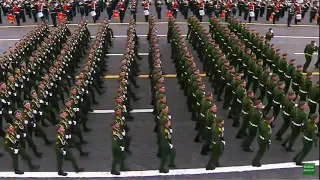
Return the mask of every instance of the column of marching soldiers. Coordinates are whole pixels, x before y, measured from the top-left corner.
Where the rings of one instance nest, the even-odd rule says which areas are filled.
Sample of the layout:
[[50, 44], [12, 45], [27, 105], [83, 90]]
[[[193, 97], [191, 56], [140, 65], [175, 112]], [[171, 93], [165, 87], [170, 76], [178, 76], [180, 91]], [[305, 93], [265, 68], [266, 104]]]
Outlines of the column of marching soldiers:
[[[54, 145], [55, 152], [57, 157], [57, 170], [59, 175], [66, 176], [67, 174], [62, 170], [63, 160], [70, 160], [76, 172], [81, 172], [85, 170], [78, 167], [74, 156], [69, 148], [77, 148], [81, 157], [86, 157], [90, 154], [84, 151], [82, 145], [89, 143], [84, 138], [83, 132], [89, 132], [91, 129], [87, 127], [88, 119], [88, 112], [94, 111], [90, 108], [92, 103], [98, 103], [95, 99], [95, 93], [103, 94], [103, 87], [101, 77], [106, 70], [105, 66], [106, 60], [105, 60], [109, 45], [112, 45], [111, 38], [112, 31], [108, 26], [109, 20], [105, 19], [102, 23], [98, 31], [96, 38], [90, 47], [87, 61], [85, 62], [83, 70], [76, 80], [74, 74], [79, 65], [80, 60], [86, 55], [91, 40], [86, 19], [81, 19], [79, 24], [72, 34], [68, 28], [66, 21], [50, 32], [48, 24], [44, 23], [40, 24], [36, 29], [30, 32], [21, 40], [16, 44], [15, 49], [11, 48], [1, 59], [1, 67], [2, 72], [0, 89], [1, 107], [0, 115], [1, 137], [4, 137], [5, 143], [5, 150], [11, 156], [13, 163], [13, 169], [16, 174], [25, 174], [19, 168], [19, 157], [26, 161], [32, 171], [39, 169], [38, 165], [33, 164], [28, 152], [29, 146], [37, 158], [41, 158], [43, 154], [39, 150], [34, 141], [34, 137], [41, 137], [44, 141], [46, 145], [51, 145], [53, 142], [49, 140], [43, 128], [48, 126], [47, 121], [57, 129], [57, 136]], [[63, 108], [59, 107], [59, 102], [63, 102]], [[3, 119], [7, 122], [2, 129]], [[59, 113], [59, 119], [55, 118], [57, 113]]]
[[[217, 18], [210, 19], [210, 34], [196, 17], [189, 17], [188, 22], [188, 31], [187, 38], [199, 55], [200, 61], [204, 63], [203, 69], [209, 77], [217, 95], [217, 101], [223, 101], [223, 109], [231, 109], [227, 117], [234, 120], [232, 126], [237, 127], [241, 126], [235, 138], [241, 139], [245, 138], [242, 144], [243, 151], [252, 152], [251, 145], [256, 136], [260, 147], [252, 162], [253, 166], [261, 167], [260, 160], [271, 143], [271, 135], [273, 124], [282, 110], [283, 125], [276, 134], [276, 140], [282, 140], [283, 134], [291, 127], [291, 132], [281, 144], [288, 152], [293, 152], [293, 145], [301, 133], [304, 147], [297, 153], [293, 160], [297, 165], [301, 165], [303, 160], [311, 150], [313, 146], [317, 146], [319, 118], [316, 111], [320, 96], [319, 91], [319, 82], [312, 83], [312, 72], [304, 74], [302, 65], [295, 66], [295, 59], [288, 60], [287, 54], [280, 54], [280, 49], [276, 50], [274, 45], [270, 45], [270, 41], [259, 35], [256, 31], [252, 30], [235, 18], [230, 18], [227, 25], [220, 23]], [[212, 102], [213, 94], [209, 92], [205, 93], [205, 85], [200, 75], [200, 71], [196, 66], [194, 59], [188, 51], [180, 29], [174, 18], [170, 16], [168, 26], [168, 40], [172, 47], [172, 58], [177, 70], [177, 77], [187, 99], [188, 108], [192, 113], [192, 120], [197, 122], [195, 128], [198, 132], [194, 140], [197, 143], [204, 141], [201, 154], [206, 155], [211, 151], [211, 156], [205, 169], [212, 170], [219, 166], [219, 159], [226, 145], [223, 136], [223, 129], [224, 119], [216, 116], [217, 106]], [[267, 102], [266, 108], [263, 105], [266, 96]], [[315, 51], [315, 47], [311, 45], [311, 51]], [[309, 106], [309, 115], [305, 112]], [[274, 113], [269, 113], [272, 107]], [[298, 95], [300, 99], [296, 105]]]

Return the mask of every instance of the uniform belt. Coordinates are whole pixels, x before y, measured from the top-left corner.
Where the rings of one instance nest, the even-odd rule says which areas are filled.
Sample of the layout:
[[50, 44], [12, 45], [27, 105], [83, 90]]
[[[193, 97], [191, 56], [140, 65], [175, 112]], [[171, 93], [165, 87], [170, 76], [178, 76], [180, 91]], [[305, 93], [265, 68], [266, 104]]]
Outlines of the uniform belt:
[[232, 91], [233, 94], [236, 94], [235, 91]]
[[239, 58], [236, 60], [241, 61], [243, 60]]
[[290, 116], [290, 114], [284, 111], [283, 110], [283, 114], [287, 116]]
[[260, 137], [263, 141], [264, 140], [266, 139], [264, 137], [260, 135]]
[[240, 101], [237, 97], [237, 101], [240, 103], [242, 103], [242, 101]]
[[278, 102], [274, 100], [273, 101], [274, 103], [280, 105], [280, 102]]
[[249, 112], [245, 112], [243, 109], [242, 112], [242, 113], [247, 115], [248, 113]]
[[243, 65], [243, 66], [247, 66], [244, 62]]
[[200, 103], [196, 102], [197, 105], [200, 106]]
[[304, 54], [308, 56], [312, 56], [312, 54], [304, 53]]
[[269, 62], [271, 62], [273, 61], [269, 59], [265, 59]]
[[221, 70], [216, 70], [219, 72], [221, 72]]
[[253, 72], [249, 70], [248, 69], [248, 73], [252, 74]]
[[197, 96], [193, 93], [191, 94], [195, 97]]
[[259, 79], [255, 76], [253, 76], [253, 78], [258, 80]]
[[206, 126], [206, 127], [209, 131], [211, 128], [212, 127]]
[[228, 83], [226, 84], [229, 86], [232, 84]]
[[299, 84], [294, 82], [292, 82], [293, 85], [298, 86], [299, 86]]
[[221, 79], [225, 80], [225, 78], [221, 76]]
[[260, 83], [258, 84], [262, 87], [264, 87], [264, 85]]
[[279, 69], [277, 70], [282, 73], [283, 73], [283, 70]]
[[306, 94], [307, 92], [300, 89], [299, 91], [302, 93]]
[[307, 140], [312, 142], [314, 140], [305, 136], [302, 137]]
[[284, 72], [285, 77], [289, 78], [290, 80], [291, 78], [291, 76], [290, 76], [285, 73]]
[[292, 125], [293, 123], [294, 125], [299, 127], [303, 126], [303, 123], [299, 124], [294, 122], [295, 121], [292, 121]]
[[254, 127], [258, 127], [258, 125], [254, 124], [250, 121], [249, 120], [249, 124]]
[[317, 104], [317, 102], [310, 99], [307, 99], [312, 103]]

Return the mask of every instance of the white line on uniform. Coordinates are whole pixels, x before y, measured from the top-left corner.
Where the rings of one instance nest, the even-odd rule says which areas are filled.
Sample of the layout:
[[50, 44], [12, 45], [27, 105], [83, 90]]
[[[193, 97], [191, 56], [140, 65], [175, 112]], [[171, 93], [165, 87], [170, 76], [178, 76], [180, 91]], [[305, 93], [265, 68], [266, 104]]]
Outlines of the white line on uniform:
[[[304, 53], [293, 53], [296, 55], [304, 55]], [[318, 53], [313, 53], [313, 55], [318, 55]]]
[[[125, 54], [105, 54], [108, 56], [122, 56]], [[142, 56], [146, 56], [149, 54], [147, 53], [137, 53]]]
[[[130, 111], [130, 113], [148, 113], [153, 112], [153, 109], [137, 109]], [[90, 113], [99, 114], [107, 114], [114, 113], [114, 110], [95, 110], [92, 112]]]
[[[161, 173], [157, 170], [133, 171], [121, 172], [121, 175], [113, 175], [109, 172], [82, 172], [80, 173], [70, 172], [66, 178], [99, 178], [122, 177], [144, 177], [167, 176], [190, 175], [210, 174], [223, 173], [238, 172], [259, 171], [266, 170], [281, 169], [302, 168], [296, 165], [292, 162], [287, 163], [283, 163], [271, 164], [262, 165], [261, 167], [252, 167], [251, 165], [245, 166], [237, 166], [223, 167], [219, 167], [214, 170], [205, 170], [205, 168], [189, 169], [180, 169], [170, 170], [169, 173]], [[12, 172], [0, 172], [0, 178], [58, 178], [60, 177], [57, 172], [27, 172], [23, 175], [17, 175]], [[309, 161], [304, 163], [313, 163], [317, 166], [319, 166], [319, 159], [314, 161]]]

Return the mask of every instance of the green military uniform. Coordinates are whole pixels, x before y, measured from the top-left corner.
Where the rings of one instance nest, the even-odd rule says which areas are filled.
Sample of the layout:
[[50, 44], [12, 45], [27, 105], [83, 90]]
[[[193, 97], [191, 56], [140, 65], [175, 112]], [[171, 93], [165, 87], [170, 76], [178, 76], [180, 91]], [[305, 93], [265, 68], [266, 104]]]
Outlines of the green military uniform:
[[195, 129], [199, 131], [194, 139], [195, 142], [200, 142], [200, 138], [201, 136], [203, 140], [204, 138], [204, 132], [206, 124], [206, 114], [208, 110], [211, 107], [212, 103], [210, 97], [212, 97], [212, 93], [206, 93], [204, 98], [203, 99], [201, 103], [200, 110], [200, 115], [198, 117], [196, 127]]
[[269, 40], [270, 42], [271, 40], [274, 36], [272, 29], [270, 30], [266, 33], [265, 39]]
[[[234, 118], [234, 121], [240, 121], [239, 120], [239, 116], [242, 106], [242, 101], [246, 94], [245, 84], [241, 86], [241, 85], [237, 88], [236, 92], [236, 96], [235, 96], [230, 112], [229, 110], [228, 118]], [[242, 80], [241, 83], [242, 84], [243, 84], [246, 82]], [[235, 122], [234, 123], [234, 124], [238, 124]]]
[[293, 71], [292, 80], [292, 88], [296, 95], [300, 94], [299, 93], [300, 85], [302, 81], [303, 77], [302, 72], [300, 70], [302, 67], [302, 65], [298, 65], [296, 70]]
[[316, 148], [317, 147], [318, 139], [317, 135], [318, 133], [318, 128], [317, 123], [319, 123], [319, 119], [318, 115], [314, 114], [313, 114], [308, 122], [306, 122], [305, 127], [305, 129], [303, 133], [303, 147], [299, 153], [298, 152], [294, 159], [295, 160], [297, 165], [301, 165], [304, 159], [309, 153], [312, 149], [312, 145], [314, 144]]
[[310, 109], [309, 114], [310, 115], [311, 115], [315, 113], [316, 111], [317, 106], [320, 101], [320, 94], [319, 81], [317, 82], [309, 89], [309, 94], [308, 92], [309, 97], [308, 101], [309, 111]]
[[215, 168], [215, 167], [219, 166], [219, 159], [223, 152], [225, 143], [224, 139], [223, 130], [224, 132], [223, 124], [223, 120], [219, 118], [219, 119], [216, 120], [216, 123], [213, 123], [211, 127], [212, 128], [212, 132], [211, 137], [212, 135], [211, 142], [211, 154], [210, 158], [206, 167], [206, 170], [214, 170]]
[[267, 87], [267, 99], [268, 103], [266, 107], [265, 106], [265, 110], [266, 114], [268, 114], [272, 106], [273, 102], [274, 94], [273, 96], [274, 89], [275, 89], [277, 85], [279, 80], [278, 81], [278, 77], [277, 74], [272, 74], [270, 78], [269, 80], [268, 78]]
[[273, 116], [268, 115], [264, 121], [262, 122], [261, 123], [258, 128], [259, 130], [259, 136], [257, 140], [258, 140], [259, 149], [255, 157], [252, 162], [252, 166], [255, 166], [260, 167], [261, 165], [260, 161], [264, 154], [266, 150], [267, 148], [268, 150], [270, 143], [271, 145], [271, 139], [270, 141], [272, 130], [270, 124], [272, 122], [273, 118]]
[[[253, 103], [251, 98], [247, 96], [245, 96], [243, 100], [242, 107], [242, 111], [241, 109], [242, 114], [241, 119], [242, 117], [242, 122], [241, 127], [238, 132], [236, 137], [240, 139], [242, 139], [246, 134], [246, 132], [249, 122], [250, 119], [249, 118], [251, 115], [253, 109]], [[250, 93], [254, 93], [252, 92], [247, 92]]]
[[305, 101], [307, 100], [308, 92], [312, 86], [312, 81], [310, 77], [312, 76], [312, 73], [310, 72], [308, 72], [306, 76], [302, 78], [302, 80], [300, 84], [300, 88], [299, 93], [300, 101]]
[[270, 68], [269, 66], [265, 66], [264, 71], [259, 78], [259, 83], [260, 97], [258, 99], [262, 101], [264, 100], [267, 88], [267, 85], [270, 78]]
[[305, 50], [304, 48], [305, 59], [306, 61], [303, 67], [303, 72], [307, 72], [306, 71], [310, 64], [312, 60], [312, 57], [313, 53], [317, 51], [317, 47], [315, 45], [315, 41], [311, 41], [311, 43], [306, 45]]
[[295, 70], [296, 69], [294, 65], [295, 64], [295, 60], [293, 59], [291, 59], [289, 64], [285, 72], [284, 73], [284, 77], [285, 75], [284, 81], [286, 86], [285, 89], [285, 90], [286, 95], [288, 91], [291, 83], [293, 73]]
[[[212, 132], [215, 127], [216, 123], [216, 112], [214, 112], [210, 109], [208, 109], [205, 116], [206, 116], [205, 127], [204, 131], [205, 143], [203, 145], [201, 152], [202, 155], [206, 155], [209, 152], [212, 139]], [[214, 106], [216, 105], [212, 105], [211, 107]]]
[[20, 137], [21, 139], [22, 137], [15, 131], [9, 131], [9, 128], [13, 126], [10, 124], [5, 124], [4, 129], [8, 131], [7, 132], [5, 136], [5, 151], [7, 151], [10, 155], [12, 159], [13, 164], [13, 167], [15, 174], [24, 174], [24, 172], [20, 170], [19, 169], [19, 165], [18, 156], [20, 155], [28, 164], [31, 170], [32, 169], [38, 169], [39, 167], [32, 164], [32, 161], [30, 157], [22, 146], [19, 146]]
[[[242, 147], [244, 151], [252, 152], [252, 150], [250, 147], [252, 143], [252, 142], [256, 136], [258, 131], [258, 127], [259, 125], [263, 120], [263, 114], [261, 109], [258, 109], [257, 107], [252, 110], [252, 114], [250, 116], [249, 125], [248, 130], [249, 128], [249, 134], [244, 142], [243, 141]], [[261, 101], [257, 100], [255, 103], [256, 106], [262, 104]]]
[[279, 130], [276, 134], [277, 138], [277, 140], [282, 140], [282, 136], [286, 131], [289, 127], [292, 119], [295, 117], [295, 113], [296, 105], [294, 99], [290, 99], [289, 97], [295, 95], [296, 94], [292, 91], [293, 92], [289, 92], [289, 96], [288, 99], [287, 97], [283, 107], [283, 113], [282, 118], [283, 120], [283, 124]]
[[[291, 133], [284, 141], [281, 145], [286, 148], [287, 151], [293, 151], [292, 148], [301, 131], [303, 127], [304, 123], [306, 123], [308, 119], [307, 116], [307, 115], [302, 108], [302, 107], [306, 105], [306, 102], [302, 101], [299, 104], [298, 108], [296, 109], [295, 116], [292, 120], [291, 127]], [[289, 143], [288, 147], [287, 148], [287, 143]]]
[[172, 144], [172, 130], [171, 128], [167, 126], [167, 124], [169, 120], [167, 120], [161, 125], [160, 130], [160, 142], [161, 156], [159, 172], [162, 173], [167, 173], [168, 171], [165, 167], [168, 158], [169, 156], [169, 163], [168, 167], [172, 167], [173, 169], [175, 166], [175, 162], [174, 164], [176, 154], [176, 150], [174, 148]]
[[124, 170], [125, 166], [124, 165], [125, 156], [124, 151], [125, 150], [124, 143], [124, 138], [120, 128], [121, 125], [116, 121], [111, 125], [114, 126], [115, 124], [119, 124], [120, 125], [119, 128], [115, 127], [114, 128], [112, 131], [111, 139], [112, 141], [112, 168], [111, 173], [116, 175], [120, 175], [120, 173], [121, 172], [117, 171], [117, 165], [120, 164], [120, 170]]
[[[67, 173], [63, 172], [62, 168], [63, 164], [63, 160], [67, 160], [71, 161], [73, 167], [76, 172], [80, 172], [84, 171], [84, 169], [78, 167], [76, 160], [71, 150], [70, 149], [68, 141], [67, 143], [66, 135], [63, 133], [65, 132], [58, 132], [58, 133], [55, 145], [55, 151], [57, 159], [57, 166], [58, 174], [66, 177]], [[56, 125], [57, 132], [59, 130], [62, 125]]]
[[[275, 119], [275, 121], [277, 117], [280, 112], [280, 111], [283, 106], [285, 102], [285, 94], [284, 89], [280, 88], [280, 87], [285, 85], [284, 82], [279, 82], [278, 85], [278, 87], [274, 89], [273, 94], [274, 95], [273, 102], [273, 115]], [[271, 124], [272, 126], [274, 125], [272, 124]]]

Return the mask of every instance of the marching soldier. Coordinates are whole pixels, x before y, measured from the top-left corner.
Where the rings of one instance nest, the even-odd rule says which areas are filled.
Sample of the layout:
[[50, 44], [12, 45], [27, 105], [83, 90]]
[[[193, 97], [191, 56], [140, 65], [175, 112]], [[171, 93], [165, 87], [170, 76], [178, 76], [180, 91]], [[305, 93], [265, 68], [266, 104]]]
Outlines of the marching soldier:
[[246, 81], [241, 79], [239, 87], [236, 89], [236, 93], [230, 112], [229, 110], [228, 118], [234, 118], [236, 122], [237, 120], [240, 112], [242, 107], [242, 102], [243, 98], [246, 94], [246, 88], [245, 90], [246, 85]]
[[290, 26], [292, 19], [293, 18], [294, 18], [295, 13], [295, 9], [294, 4], [292, 4], [288, 11], [287, 26], [287, 27], [291, 27], [291, 24]]
[[[284, 93], [285, 83], [283, 82], [279, 82], [276, 88], [274, 89], [273, 94], [274, 95], [273, 102], [273, 106], [272, 104], [273, 110], [273, 115], [274, 119], [273, 123], [275, 121], [277, 117], [285, 103], [285, 91]], [[271, 126], [274, 127], [274, 125], [272, 122]], [[267, 115], [270, 112], [266, 112]]]
[[260, 96], [261, 97], [257, 98], [263, 102], [266, 93], [267, 87], [266, 87], [268, 82], [270, 78], [270, 76], [271, 68], [269, 66], [265, 66], [264, 69], [264, 71], [260, 77], [258, 77], [259, 79], [259, 84]]
[[27, 126], [29, 122], [26, 119], [26, 117], [23, 117], [22, 111], [18, 110], [14, 113], [16, 120], [15, 118], [14, 124], [15, 132], [20, 135], [19, 144], [20, 145], [25, 149], [26, 147], [26, 142], [28, 143], [29, 147], [31, 147], [33, 152], [36, 157], [40, 158], [42, 157], [42, 153], [40, 153], [37, 149], [37, 147], [33, 140], [31, 136], [28, 132], [27, 130]]
[[27, 162], [30, 168], [30, 170], [35, 170], [39, 169], [39, 166], [33, 164], [31, 159], [30, 157], [22, 146], [20, 146], [20, 137], [21, 139], [23, 138], [15, 129], [11, 124], [5, 124], [4, 129], [6, 130], [5, 143], [5, 149], [10, 155], [12, 159], [13, 163], [13, 167], [15, 174], [24, 174], [24, 172], [20, 170], [19, 169], [19, 155]]
[[288, 66], [287, 65], [287, 69], [284, 72], [284, 81], [286, 86], [285, 89], [285, 90], [286, 95], [288, 91], [291, 84], [292, 77], [293, 73], [295, 70], [296, 69], [294, 65], [295, 65], [295, 59], [291, 59]]
[[70, 146], [67, 139], [65, 138], [68, 136], [65, 132], [66, 130], [64, 126], [59, 124], [58, 123], [55, 127], [58, 134], [57, 137], [55, 147], [55, 151], [57, 158], [57, 165], [58, 175], [65, 176], [69, 175], [65, 172], [64, 172], [62, 168], [63, 164], [63, 160], [67, 160], [71, 161], [73, 167], [76, 173], [85, 171], [84, 170], [83, 168], [79, 168], [75, 158], [71, 150], [70, 151]]
[[250, 116], [248, 131], [249, 129], [249, 133], [246, 139], [243, 143], [242, 146], [243, 150], [247, 152], [253, 152], [253, 151], [250, 147], [252, 143], [252, 142], [256, 136], [258, 131], [258, 127], [261, 123], [263, 120], [263, 114], [262, 110], [263, 106], [262, 102], [260, 100], [256, 100], [254, 104], [255, 108], [253, 108], [252, 113]]
[[112, 167], [111, 174], [118, 175], [120, 175], [120, 172], [116, 169], [118, 164], [120, 164], [120, 170], [124, 170], [125, 168], [124, 162], [125, 160], [124, 148], [125, 150], [123, 139], [123, 135], [121, 131], [120, 123], [119, 123], [116, 121], [111, 124], [113, 128], [112, 133], [112, 137], [111, 135], [112, 141], [112, 157], [113, 155], [112, 162]]
[[267, 99], [268, 103], [264, 110], [265, 110], [265, 113], [268, 114], [272, 106], [273, 102], [274, 95], [273, 94], [274, 89], [276, 88], [279, 81], [278, 75], [276, 74], [272, 74], [266, 85], [267, 91]]
[[267, 149], [269, 149], [269, 147], [271, 143], [271, 136], [272, 130], [270, 125], [272, 122], [274, 118], [272, 115], [267, 115], [265, 119], [258, 127], [259, 131], [258, 135], [259, 135], [258, 139], [259, 149], [255, 157], [252, 162], [252, 166], [259, 167], [261, 167], [261, 165], [260, 161], [264, 154]]
[[206, 116], [207, 112], [207, 110], [211, 108], [213, 97], [212, 93], [207, 93], [205, 94], [200, 106], [200, 115], [198, 116], [197, 123], [199, 123], [198, 127], [200, 127], [196, 130], [198, 130], [198, 132], [194, 140], [196, 142], [200, 142], [200, 137], [203, 137], [204, 132], [206, 124], [207, 119], [208, 117]]
[[[293, 152], [292, 146], [293, 146], [301, 131], [304, 125], [307, 121], [308, 120], [307, 115], [304, 111], [308, 108], [308, 105], [303, 101], [299, 102], [299, 103], [294, 116], [296, 116], [292, 119], [291, 126], [291, 133], [284, 141], [281, 145], [289, 152]], [[287, 146], [288, 142], [290, 144]]]
[[313, 39], [310, 44], [307, 44], [304, 50], [305, 59], [306, 61], [303, 67], [303, 72], [307, 72], [306, 71], [308, 68], [312, 60], [312, 57], [313, 53], [317, 51], [317, 45], [315, 41]]
[[176, 151], [172, 144], [172, 136], [171, 121], [167, 119], [161, 126], [160, 131], [160, 142], [161, 156], [159, 172], [162, 173], [167, 173], [170, 171], [166, 169], [165, 170], [165, 166], [168, 158], [169, 158], [169, 163], [168, 167], [172, 168], [176, 168], [175, 162]]
[[303, 75], [302, 73], [303, 67], [302, 65], [298, 65], [296, 69], [296, 70], [293, 71], [292, 76], [292, 90], [296, 93], [294, 94], [299, 95], [300, 87], [301, 81], [302, 83]]
[[55, 5], [51, 3], [49, 7], [50, 13], [50, 14], [52, 21], [54, 27], [57, 27], [57, 12], [55, 8]]
[[[253, 109], [253, 105], [254, 93], [252, 91], [248, 91], [246, 96], [244, 97], [242, 105], [242, 109], [241, 112], [242, 112], [241, 116], [242, 122], [241, 127], [238, 132], [236, 138], [241, 139], [245, 136], [246, 136], [246, 132], [249, 122], [250, 119], [249, 119]], [[237, 122], [239, 122], [238, 120]]]
[[219, 158], [220, 158], [223, 152], [225, 144], [224, 135], [224, 120], [220, 118], [217, 118], [215, 124], [214, 122], [211, 126], [212, 130], [211, 139], [212, 139], [211, 144], [211, 155], [208, 162], [206, 166], [206, 170], [214, 170], [215, 168], [220, 166], [219, 162]]
[[271, 41], [271, 40], [274, 36], [272, 28], [269, 28], [268, 32], [266, 34], [265, 39]]
[[286, 132], [290, 125], [291, 121], [295, 116], [296, 103], [295, 105], [296, 94], [292, 91], [293, 92], [289, 92], [288, 96], [284, 105], [282, 114], [283, 124], [279, 130], [276, 134], [276, 140], [282, 140], [282, 135]]
[[117, 7], [117, 8], [119, 12], [119, 16], [121, 24], [122, 23], [124, 19], [125, 13], [125, 7], [123, 2], [121, 1], [123, 0], [119, 0]]
[[212, 135], [214, 128], [216, 124], [216, 116], [217, 106], [213, 104], [209, 105], [212, 106], [206, 111], [205, 118], [205, 122], [203, 126], [203, 130], [202, 135], [203, 135], [203, 139], [205, 139], [205, 143], [203, 145], [201, 152], [202, 155], [208, 155], [206, 154], [210, 151], [210, 147], [212, 140]]
[[312, 73], [310, 72], [308, 72], [305, 77], [303, 77], [301, 82], [300, 85], [299, 95], [300, 99], [298, 100], [302, 101], [306, 101], [307, 100], [308, 92], [312, 86]]
[[318, 132], [318, 128], [317, 124], [319, 124], [319, 116], [316, 114], [312, 114], [310, 118], [311, 119], [307, 121], [305, 125], [305, 129], [303, 133], [303, 147], [299, 153], [297, 153], [293, 160], [296, 162], [296, 165], [302, 165], [302, 162], [307, 155], [308, 155], [312, 148], [313, 145], [313, 143], [316, 148], [318, 145], [318, 139], [317, 135], [319, 131]]
[[320, 101], [320, 94], [319, 81], [317, 81], [317, 82], [313, 84], [313, 85], [309, 90], [309, 94], [308, 92], [309, 97], [308, 101], [309, 111], [309, 117], [316, 112], [316, 110], [317, 106]]

